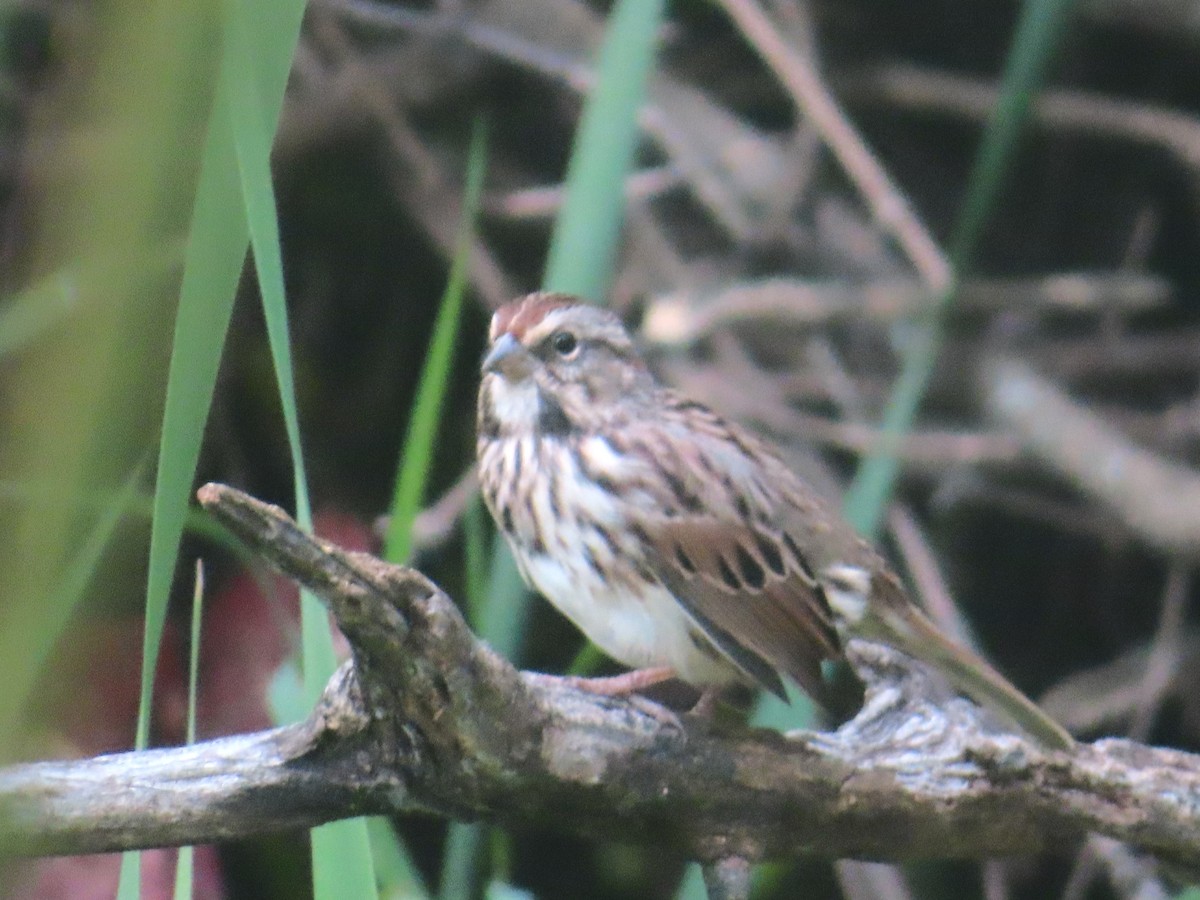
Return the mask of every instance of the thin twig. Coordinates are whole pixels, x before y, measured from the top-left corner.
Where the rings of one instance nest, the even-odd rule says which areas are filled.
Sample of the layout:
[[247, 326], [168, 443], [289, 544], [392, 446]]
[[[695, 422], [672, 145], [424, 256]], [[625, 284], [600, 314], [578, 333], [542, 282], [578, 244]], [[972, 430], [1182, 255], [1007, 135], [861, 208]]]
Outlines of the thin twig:
[[[1040, 92], [1032, 108], [1032, 121], [1044, 128], [1080, 131], [1093, 135], [1160, 146], [1173, 155], [1195, 175], [1200, 175], [1200, 119], [1193, 115], [1129, 100], [1076, 90], [1057, 88]], [[852, 99], [869, 99], [911, 109], [940, 111], [974, 119], [985, 119], [994, 107], [999, 94], [998, 88], [989, 82], [957, 74], [898, 64], [853, 73], [837, 80]]]
[[907, 570], [916, 585], [916, 595], [920, 597], [927, 612], [941, 630], [966, 646], [976, 648], [977, 644], [971, 628], [955, 603], [935, 557], [914, 515], [905, 505], [896, 503], [889, 508], [888, 523]]
[[[746, 326], [808, 330], [848, 321], [873, 321], [886, 324], [919, 315], [928, 308], [928, 291], [912, 281], [878, 281], [867, 284], [850, 284], [779, 277], [732, 284], [706, 295], [678, 290], [652, 298], [641, 329], [647, 340], [670, 345], [686, 344], [705, 338], [726, 327]], [[961, 284], [952, 314], [1005, 312], [1012, 310], [1061, 314], [1067, 311], [1093, 313], [1110, 309], [1131, 313], [1164, 306], [1171, 298], [1171, 286], [1165, 279], [1143, 272], [1061, 272], [1040, 278], [989, 279], [972, 277]]]
[[949, 286], [953, 277], [950, 263], [901, 192], [892, 182], [840, 108], [809, 59], [796, 52], [784, 39], [755, 0], [717, 0], [792, 96], [799, 111], [810, 119], [870, 207], [877, 222], [896, 239], [933, 295], [941, 295]]
[[1183, 628], [1186, 617], [1191, 584], [1190, 570], [1178, 563], [1170, 567], [1161, 601], [1158, 622], [1149, 658], [1138, 693], [1138, 703], [1127, 735], [1136, 740], [1146, 740], [1156, 719], [1165, 694], [1177, 675], [1183, 649]]
[[1067, 477], [1074, 485], [1116, 509], [1129, 529], [1151, 543], [1169, 552], [1193, 559], [1200, 557], [1200, 472], [1163, 458], [1131, 442], [1025, 364], [1011, 359], [992, 359], [983, 366], [983, 400], [993, 415], [1017, 430], [1029, 450]]

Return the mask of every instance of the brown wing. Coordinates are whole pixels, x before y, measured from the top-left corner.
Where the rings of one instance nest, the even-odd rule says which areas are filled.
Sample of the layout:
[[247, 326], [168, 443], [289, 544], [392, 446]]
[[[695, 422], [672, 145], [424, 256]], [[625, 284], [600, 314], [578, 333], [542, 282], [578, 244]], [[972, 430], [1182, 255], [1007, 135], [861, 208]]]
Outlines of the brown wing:
[[812, 511], [799, 505], [803, 489], [796, 479], [762, 443], [700, 405], [672, 397], [665, 416], [657, 422], [636, 424], [625, 433], [624, 450], [638, 455], [659, 471], [655, 482], [667, 486], [660, 508], [641, 517], [649, 566], [715, 644], [744, 672], [772, 692], [782, 696], [779, 671], [793, 678], [811, 695], [822, 696], [820, 661], [842, 655], [827, 601], [801, 548], [810, 543], [805, 534]]
[[696, 517], [668, 520], [647, 531], [652, 550], [647, 557], [651, 568], [712, 641], [745, 673], [778, 696], [785, 697], [778, 671], [796, 680], [812, 697], [822, 697], [821, 660], [840, 656], [839, 642], [821, 588], [791, 555], [781, 540], [764, 528]]

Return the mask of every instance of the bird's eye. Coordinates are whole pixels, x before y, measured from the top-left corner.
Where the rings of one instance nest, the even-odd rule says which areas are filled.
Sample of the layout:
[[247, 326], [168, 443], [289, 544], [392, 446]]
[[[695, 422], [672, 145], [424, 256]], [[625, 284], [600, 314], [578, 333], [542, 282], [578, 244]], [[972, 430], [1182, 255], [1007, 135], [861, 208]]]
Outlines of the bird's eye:
[[551, 338], [551, 346], [555, 352], [564, 357], [568, 357], [574, 353], [578, 345], [575, 335], [567, 331], [561, 331], [554, 334]]

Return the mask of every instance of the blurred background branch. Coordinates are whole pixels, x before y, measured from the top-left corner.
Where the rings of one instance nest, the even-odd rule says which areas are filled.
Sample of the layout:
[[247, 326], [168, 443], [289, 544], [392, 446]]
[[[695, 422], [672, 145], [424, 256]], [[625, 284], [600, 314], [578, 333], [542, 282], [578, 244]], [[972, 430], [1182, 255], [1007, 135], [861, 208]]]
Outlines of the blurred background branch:
[[[864, 460], [894, 457], [894, 488], [873, 501], [883, 543], [930, 610], [1085, 738], [1126, 735], [1182, 750], [1200, 750], [1195, 491], [1200, 462], [1200, 184], [1195, 4], [1173, 0], [1086, 0], [1048, 58], [1043, 91], [1028, 96], [1028, 129], [1001, 162], [1008, 175], [985, 217], [973, 267], [961, 276], [915, 420], [897, 437], [881, 424], [914, 335], [933, 309], [942, 246], [950, 246], [986, 123], [1002, 101], [1024, 3], [758, 0], [703, 4], [667, 3], [623, 192], [625, 229], [600, 279], [665, 379], [780, 441], [796, 469], [836, 498]], [[237, 238], [245, 216], [237, 174], [223, 193], [196, 184], [211, 127], [229, 3], [11, 0], [0, 8], [0, 518], [0, 722], [7, 758], [86, 757], [131, 746], [137, 718], [149, 530], [169, 357], [215, 340], [190, 325], [171, 346], [182, 267], [222, 257], [189, 283], [203, 320], [228, 301], [234, 311], [223, 351], [205, 357], [216, 385], [189, 384], [201, 480], [219, 479], [285, 505], [295, 504], [293, 469], [258, 289]], [[458, 259], [469, 286], [425, 484], [426, 510], [413, 521], [413, 560], [469, 608], [471, 624], [528, 669], [606, 668], [545, 605], [493, 604], [492, 573], [506, 572], [469, 478], [478, 356], [490, 308], [541, 283], [556, 218], [577, 186], [568, 165], [583, 108], [602, 77], [599, 56], [614, 5], [603, 0], [311, 0], [294, 58], [275, 6], [243, 6], [271, 20], [250, 49], [272, 74], [256, 91], [283, 101], [271, 159], [300, 429], [317, 530], [349, 547], [379, 549], [372, 523], [385, 512], [449, 269]], [[253, 566], [201, 512], [177, 509], [183, 574], [200, 554], [209, 562], [201, 641], [190, 639], [191, 583], [159, 570], [163, 640], [149, 740], [181, 743], [190, 702], [200, 738], [259, 730], [308, 713], [292, 658], [300, 635], [292, 586]], [[544, 826], [455, 830], [417, 814], [371, 824], [377, 882], [390, 895], [471, 900], [490, 893], [604, 900], [701, 896], [704, 878], [678, 854]], [[752, 872], [754, 897], [1120, 897], [1180, 893], [1170, 874], [1134, 847], [1092, 839], [1078, 851], [1059, 842], [1015, 860], [883, 869], [812, 858]], [[195, 896], [305, 896], [309, 880], [306, 843], [290, 836], [197, 850]], [[0, 887], [18, 900], [115, 884], [116, 859], [91, 857], [10, 865]], [[470, 123], [489, 120], [488, 174], [470, 254], [458, 251]], [[144, 855], [146, 896], [169, 893], [174, 855]], [[189, 209], [224, 209], [211, 230], [189, 228]], [[592, 254], [575, 249], [557, 268], [580, 276]], [[184, 671], [198, 653], [200, 692], [189, 699]], [[267, 121], [253, 146], [273, 143]]]

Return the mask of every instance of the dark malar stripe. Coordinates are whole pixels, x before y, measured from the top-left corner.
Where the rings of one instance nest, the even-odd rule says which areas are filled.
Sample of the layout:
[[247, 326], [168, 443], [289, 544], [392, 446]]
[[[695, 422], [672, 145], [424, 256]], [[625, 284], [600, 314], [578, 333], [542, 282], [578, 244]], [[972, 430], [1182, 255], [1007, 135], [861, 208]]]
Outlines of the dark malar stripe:
[[479, 406], [477, 433], [480, 438], [491, 440], [498, 438], [500, 431], [500, 423], [494, 412], [490, 402], [485, 399]]
[[559, 403], [545, 391], [540, 391], [539, 396], [539, 412], [537, 426], [540, 436], [561, 438], [571, 435], [576, 429]]

